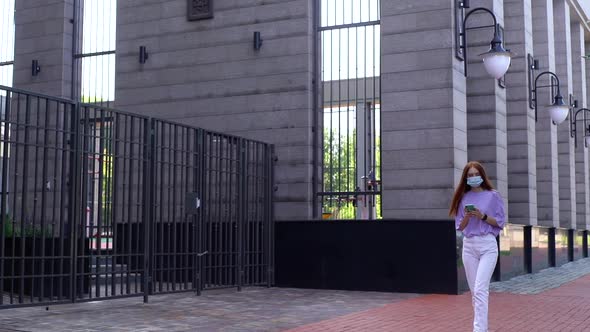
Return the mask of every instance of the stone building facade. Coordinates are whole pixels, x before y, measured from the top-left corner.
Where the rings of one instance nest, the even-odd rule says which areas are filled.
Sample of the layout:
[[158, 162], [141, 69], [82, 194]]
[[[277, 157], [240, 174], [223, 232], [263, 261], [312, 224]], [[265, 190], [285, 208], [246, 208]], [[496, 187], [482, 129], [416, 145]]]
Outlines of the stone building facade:
[[[568, 121], [555, 127], [543, 107], [538, 108], [538, 121], [529, 105], [531, 81], [529, 55], [540, 62], [533, 75], [550, 70], [560, 77], [562, 95], [577, 99], [579, 108], [588, 106], [586, 47], [590, 47], [589, 4], [581, 0], [470, 0], [470, 8], [484, 7], [493, 12], [504, 30], [505, 43], [515, 54], [502, 86], [486, 74], [476, 54], [486, 50], [492, 35], [490, 30], [473, 30], [469, 35], [468, 76], [464, 75], [463, 62], [456, 57], [456, 10], [459, 0], [381, 0], [372, 0], [380, 6], [380, 65], [382, 218], [425, 219], [446, 219], [452, 193], [468, 160], [481, 160], [507, 203], [511, 223], [590, 230], [589, 156], [580, 133], [576, 139], [571, 137]], [[115, 92], [116, 108], [273, 143], [277, 153], [275, 212], [277, 220], [320, 218], [316, 192], [321, 191], [321, 127], [320, 114], [318, 29], [320, 3], [316, 0], [213, 0], [200, 2], [181, 0], [122, 0], [117, 2]], [[77, 39], [74, 32], [74, 0], [17, 0], [15, 15], [14, 87], [66, 98], [74, 98], [73, 50]], [[31, 62], [35, 58], [43, 68], [37, 76], [31, 76]], [[138, 61], [140, 46], [144, 46], [150, 56], [143, 64]], [[539, 105], [549, 100], [549, 90], [539, 90]], [[471, 24], [486, 23], [490, 18], [477, 14]], [[210, 12], [201, 19], [189, 12], [204, 9]], [[253, 48], [253, 35], [259, 33], [263, 44]]]

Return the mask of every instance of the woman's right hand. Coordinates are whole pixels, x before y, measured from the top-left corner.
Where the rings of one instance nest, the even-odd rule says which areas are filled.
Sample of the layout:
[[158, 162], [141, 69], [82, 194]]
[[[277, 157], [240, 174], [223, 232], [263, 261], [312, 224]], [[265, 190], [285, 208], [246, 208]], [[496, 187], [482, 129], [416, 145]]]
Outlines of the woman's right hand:
[[475, 211], [471, 211], [469, 212], [465, 212], [464, 217], [464, 222], [468, 223], [471, 218], [471, 217], [475, 217], [476, 216], [476, 212]]
[[459, 230], [463, 231], [468, 224], [471, 217], [472, 212], [465, 212], [463, 219], [461, 221], [459, 228]]

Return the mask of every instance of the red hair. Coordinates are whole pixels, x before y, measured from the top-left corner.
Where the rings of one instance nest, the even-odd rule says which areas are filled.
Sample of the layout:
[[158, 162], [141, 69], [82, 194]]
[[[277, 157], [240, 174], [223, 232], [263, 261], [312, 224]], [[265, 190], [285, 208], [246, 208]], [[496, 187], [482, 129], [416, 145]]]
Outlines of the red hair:
[[461, 179], [454, 193], [449, 212], [449, 216], [453, 217], [457, 215], [459, 208], [460, 203], [465, 193], [471, 190], [471, 187], [466, 184], [467, 176], [469, 169], [473, 168], [477, 169], [483, 181], [481, 187], [486, 190], [494, 190], [494, 188], [486, 174], [484, 167], [480, 163], [476, 161], [471, 161], [466, 164], [463, 170]]

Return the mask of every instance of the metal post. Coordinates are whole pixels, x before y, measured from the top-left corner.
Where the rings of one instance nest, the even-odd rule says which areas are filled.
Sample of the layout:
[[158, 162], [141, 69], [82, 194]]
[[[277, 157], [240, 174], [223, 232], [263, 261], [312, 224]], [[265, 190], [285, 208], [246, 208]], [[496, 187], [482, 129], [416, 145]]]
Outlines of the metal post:
[[575, 239], [574, 232], [576, 230], [572, 229], [568, 229], [568, 237], [567, 235], [568, 243], [568, 261], [574, 261], [574, 243]]
[[80, 117], [81, 107], [79, 103], [71, 104], [71, 118], [72, 122], [71, 124], [72, 134], [70, 140], [71, 147], [70, 168], [69, 174], [70, 180], [69, 214], [68, 219], [70, 242], [70, 293], [71, 301], [75, 303], [77, 295], [76, 290], [77, 280], [77, 255], [76, 226], [79, 216], [81, 193], [79, 189], [81, 172], [80, 163], [82, 156], [80, 145]]
[[523, 226], [524, 236], [524, 261], [525, 271], [528, 273], [532, 273], [532, 226]]
[[[9, 149], [9, 133], [11, 129], [10, 118], [10, 111], [11, 105], [10, 101], [12, 97], [12, 93], [6, 90], [5, 101], [4, 114], [0, 114], [3, 118], [1, 122], [3, 131], [2, 136], [2, 177], [1, 179], [2, 183], [0, 207], [0, 284], [0, 288], [4, 290], [4, 258], [6, 254], [5, 249], [5, 237], [4, 230], [9, 228], [4, 224], [11, 222], [7, 217], [8, 179], [8, 162], [9, 158], [8, 153]], [[0, 298], [0, 305], [3, 304], [4, 297], [3, 294]]]
[[550, 229], [549, 227], [548, 238], [548, 254], [549, 266], [551, 267], [555, 267], [556, 265], [556, 243], [555, 239], [556, 233], [556, 229], [555, 227], [551, 227]]
[[589, 246], [588, 239], [588, 235], [589, 231], [588, 230], [584, 230], [586, 231], [583, 231], [583, 242], [582, 240], [583, 246], [583, 257], [587, 258], [589, 256], [588, 247]]
[[144, 191], [143, 197], [144, 213], [143, 223], [144, 235], [143, 245], [144, 243], [143, 272], [143, 299], [144, 303], [148, 303], [151, 290], [152, 268], [151, 259], [152, 261], [152, 252], [151, 229], [154, 223], [153, 219], [154, 201], [154, 191], [155, 191], [153, 179], [155, 178], [154, 165], [155, 146], [154, 141], [155, 127], [155, 123], [154, 119], [146, 119], [144, 122], [144, 142], [145, 146], [144, 153], [144, 179], [143, 183]]
[[238, 278], [237, 283], [238, 291], [242, 290], [244, 271], [244, 225], [248, 219], [248, 215], [247, 206], [248, 202], [247, 193], [247, 165], [248, 161], [247, 157], [246, 142], [242, 139], [238, 139], [239, 153], [239, 176], [238, 178], [240, 183], [239, 187], [240, 199], [240, 213], [237, 221], [238, 229], [238, 269]]

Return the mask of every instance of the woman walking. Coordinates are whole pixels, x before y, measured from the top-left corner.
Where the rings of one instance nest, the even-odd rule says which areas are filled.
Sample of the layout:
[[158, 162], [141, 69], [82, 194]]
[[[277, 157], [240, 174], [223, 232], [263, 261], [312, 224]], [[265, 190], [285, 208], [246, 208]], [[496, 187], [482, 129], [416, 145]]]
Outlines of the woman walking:
[[464, 233], [462, 258], [469, 286], [472, 296], [472, 302], [474, 313], [473, 328], [474, 332], [488, 332], [488, 309], [489, 285], [498, 257], [498, 249], [496, 239], [505, 223], [504, 203], [499, 193], [494, 189], [481, 164], [477, 162], [471, 161], [464, 167], [461, 180], [455, 191], [450, 208], [449, 215], [455, 217], [456, 228]]

